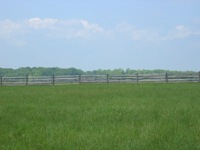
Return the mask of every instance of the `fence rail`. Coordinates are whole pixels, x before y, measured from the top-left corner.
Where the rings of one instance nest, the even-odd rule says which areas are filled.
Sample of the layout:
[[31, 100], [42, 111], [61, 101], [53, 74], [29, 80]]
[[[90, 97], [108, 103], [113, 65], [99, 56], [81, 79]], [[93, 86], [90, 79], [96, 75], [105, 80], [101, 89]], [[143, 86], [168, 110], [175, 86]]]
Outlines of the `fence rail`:
[[200, 71], [199, 73], [187, 74], [167, 74], [169, 73], [161, 74], [143, 74], [123, 75], [76, 75], [56, 76], [32, 76], [12, 77], [0, 77], [0, 86], [8, 86], [37, 85], [50, 85], [71, 84], [92, 83], [130, 83], [151, 82], [159, 82], [163, 83], [176, 82], [200, 82]]

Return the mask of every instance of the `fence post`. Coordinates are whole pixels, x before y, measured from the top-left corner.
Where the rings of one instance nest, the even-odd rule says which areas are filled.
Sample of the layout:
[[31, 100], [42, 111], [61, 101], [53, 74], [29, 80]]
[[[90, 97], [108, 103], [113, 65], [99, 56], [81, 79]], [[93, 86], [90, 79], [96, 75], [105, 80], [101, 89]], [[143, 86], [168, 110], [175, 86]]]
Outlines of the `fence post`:
[[200, 81], [200, 70], [199, 72], [199, 83]]
[[109, 83], [109, 74], [107, 74], [106, 78], [107, 76], [107, 83]]
[[55, 76], [53, 74], [52, 79], [52, 83], [54, 86], [55, 82]]
[[167, 71], [165, 75], [166, 83], [168, 83], [168, 75]]
[[81, 84], [81, 75], [79, 75], [79, 84]]
[[137, 84], [139, 81], [139, 77], [138, 73], [136, 74], [137, 78]]
[[2, 76], [0, 76], [0, 84], [2, 87]]
[[28, 73], [26, 76], [26, 87], [28, 84]]

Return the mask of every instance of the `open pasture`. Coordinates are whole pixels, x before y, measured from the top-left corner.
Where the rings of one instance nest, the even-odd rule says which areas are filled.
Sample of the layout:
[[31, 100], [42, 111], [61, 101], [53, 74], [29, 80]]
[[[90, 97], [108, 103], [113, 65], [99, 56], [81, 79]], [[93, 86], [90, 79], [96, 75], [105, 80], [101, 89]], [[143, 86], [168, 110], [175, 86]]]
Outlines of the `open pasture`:
[[51, 150], [58, 149], [85, 149], [90, 150], [97, 149], [111, 149], [158, 150], [162, 149], [171, 150], [187, 150], [189, 149], [196, 150], [200, 149], [200, 83], [172, 83], [168, 84], [158, 83], [143, 83], [141, 84], [86, 84], [74, 85], [52, 86], [30, 86], [8, 87], [0, 87], [0, 150], [25, 150], [46, 149]]

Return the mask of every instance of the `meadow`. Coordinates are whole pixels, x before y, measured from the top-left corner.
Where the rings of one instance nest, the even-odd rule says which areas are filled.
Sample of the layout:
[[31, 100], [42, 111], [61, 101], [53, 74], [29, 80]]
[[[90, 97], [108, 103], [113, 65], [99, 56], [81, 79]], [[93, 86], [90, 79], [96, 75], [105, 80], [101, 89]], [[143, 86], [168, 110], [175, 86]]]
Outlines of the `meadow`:
[[82, 84], [55, 86], [34, 86], [0, 87], [0, 150], [7, 150], [71, 150], [75, 149], [84, 150], [109, 150], [113, 149], [118, 150], [162, 150], [200, 150], [200, 83], [141, 83], [139, 84]]

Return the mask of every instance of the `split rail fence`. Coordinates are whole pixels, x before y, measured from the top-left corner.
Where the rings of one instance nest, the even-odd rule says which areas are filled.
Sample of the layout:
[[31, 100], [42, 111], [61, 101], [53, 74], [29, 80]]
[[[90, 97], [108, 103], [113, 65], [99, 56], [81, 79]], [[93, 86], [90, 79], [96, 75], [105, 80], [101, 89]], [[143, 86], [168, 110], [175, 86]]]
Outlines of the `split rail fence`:
[[9, 86], [30, 85], [51, 85], [72, 84], [93, 83], [131, 83], [152, 82], [158, 82], [162, 83], [177, 82], [200, 82], [200, 72], [196, 73], [190, 74], [184, 73], [186, 74], [171, 74], [167, 73], [163, 74], [143, 74], [123, 75], [76, 75], [56, 76], [32, 76], [12, 77], [0, 77], [0, 86]]

